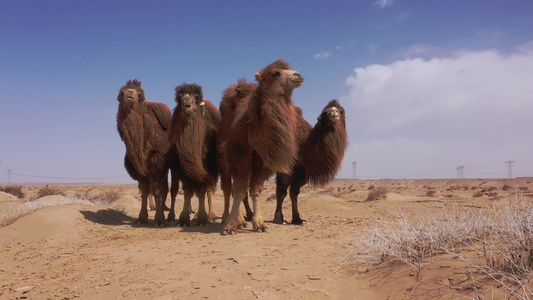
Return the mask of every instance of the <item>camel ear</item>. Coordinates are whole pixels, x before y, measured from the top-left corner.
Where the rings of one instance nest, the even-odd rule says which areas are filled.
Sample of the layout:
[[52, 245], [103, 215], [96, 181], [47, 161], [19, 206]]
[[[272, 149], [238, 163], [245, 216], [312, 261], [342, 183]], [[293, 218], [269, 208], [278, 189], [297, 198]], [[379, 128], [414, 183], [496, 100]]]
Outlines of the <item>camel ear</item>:
[[347, 113], [344, 113], [344, 119], [347, 119]]
[[255, 74], [255, 78], [257, 82], [260, 82], [261, 80], [262, 73], [263, 72], [259, 71]]

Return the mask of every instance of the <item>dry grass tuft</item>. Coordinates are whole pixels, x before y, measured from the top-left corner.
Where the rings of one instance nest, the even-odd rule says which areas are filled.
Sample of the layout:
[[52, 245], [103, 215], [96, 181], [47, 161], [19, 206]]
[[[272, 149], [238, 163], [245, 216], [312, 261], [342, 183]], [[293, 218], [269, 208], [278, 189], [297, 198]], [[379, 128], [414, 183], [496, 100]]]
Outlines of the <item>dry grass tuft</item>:
[[461, 259], [471, 271], [493, 281], [518, 299], [532, 299], [533, 291], [530, 284], [533, 279], [533, 199], [523, 198], [518, 189], [515, 198], [506, 200], [498, 206], [495, 202], [491, 209], [484, 210], [469, 206], [450, 205], [444, 208], [440, 216], [436, 217], [432, 216], [420, 221], [409, 220], [401, 212], [393, 222], [384, 220], [374, 224], [370, 231], [355, 243], [351, 253], [345, 257], [343, 263], [361, 262], [375, 264], [398, 261], [411, 266], [417, 271], [417, 279], [423, 266], [431, 262], [433, 257], [443, 254], [453, 254], [456, 258]]

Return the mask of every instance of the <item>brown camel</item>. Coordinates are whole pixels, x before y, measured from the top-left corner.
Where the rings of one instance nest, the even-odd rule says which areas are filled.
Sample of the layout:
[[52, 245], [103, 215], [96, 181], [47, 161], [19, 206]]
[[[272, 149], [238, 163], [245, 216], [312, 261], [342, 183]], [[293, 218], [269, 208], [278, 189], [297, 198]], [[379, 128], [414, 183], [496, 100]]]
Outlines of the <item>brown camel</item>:
[[[184, 205], [178, 221], [179, 226], [190, 226], [190, 209], [191, 199], [195, 193], [199, 200], [199, 206], [196, 219], [198, 225], [204, 225], [215, 219], [215, 215], [212, 209], [212, 195], [215, 189], [218, 176], [216, 145], [217, 133], [220, 121], [220, 115], [218, 109], [210, 102], [204, 99], [202, 87], [198, 85], [185, 83], [175, 88], [175, 98], [177, 105], [173, 110], [170, 138], [172, 149], [170, 153], [172, 180], [171, 190], [174, 191], [178, 183], [178, 179], [182, 181], [184, 193]], [[209, 214], [205, 211], [205, 197], [207, 193], [209, 204]], [[171, 212], [173, 211], [175, 198], [172, 202]]]
[[345, 121], [346, 117], [345, 111], [336, 100], [331, 100], [321, 113], [316, 124], [313, 128], [303, 118], [301, 114], [298, 115], [298, 127], [299, 157], [290, 175], [277, 172], [276, 178], [276, 192], [277, 204], [275, 212], [274, 223], [282, 224], [285, 223], [282, 212], [282, 205], [288, 189], [290, 185], [290, 196], [292, 204], [292, 224], [301, 224], [305, 222], [300, 216], [297, 205], [300, 189], [304, 184], [309, 183], [314, 186], [322, 186], [334, 179], [340, 168], [348, 144]]
[[[258, 197], [259, 190], [266, 179], [278, 172], [289, 173], [297, 157], [296, 126], [297, 115], [291, 98], [293, 90], [302, 85], [303, 79], [298, 72], [289, 69], [289, 63], [283, 60], [278, 60], [256, 73], [257, 86], [250, 95], [234, 102], [236, 106], [232, 121], [221, 121], [226, 126], [230, 126], [223, 142], [223, 154], [218, 156], [226, 161], [232, 181], [233, 205], [229, 216], [225, 224], [222, 234], [234, 234], [242, 223], [242, 216], [239, 208], [249, 189], [249, 194], [253, 202], [254, 213], [252, 221], [254, 231], [267, 231], [262, 218]], [[235, 90], [230, 88], [230, 93]]]
[[137, 181], [141, 192], [142, 204], [137, 222], [144, 224], [148, 223], [147, 198], [149, 194], [154, 194], [156, 210], [155, 220], [159, 226], [164, 222], [163, 206], [168, 192], [168, 178], [169, 164], [166, 155], [170, 147], [168, 136], [171, 123], [171, 111], [165, 104], [146, 101], [144, 91], [141, 86], [141, 82], [135, 79], [129, 81], [121, 88], [117, 97], [119, 104], [117, 116], [117, 130], [126, 147], [126, 154], [124, 160], [125, 167], [130, 176]]
[[[230, 130], [235, 117], [235, 110], [238, 105], [248, 105], [249, 99], [250, 96], [257, 86], [257, 84], [249, 82], [242, 78], [235, 84], [226, 89], [223, 93], [222, 99], [220, 103], [220, 112], [222, 117], [219, 128], [217, 140], [217, 146], [218, 164], [221, 182], [221, 189], [223, 190], [224, 198], [224, 210], [222, 218], [222, 223], [225, 223], [229, 215], [230, 199], [232, 191], [232, 182], [230, 168], [228, 164], [226, 150], [226, 142], [231, 133]], [[250, 210], [247, 198], [247, 195], [244, 201], [247, 211]], [[242, 218], [239, 223], [244, 226], [247, 225]], [[248, 221], [251, 221], [252, 214], [250, 213]]]

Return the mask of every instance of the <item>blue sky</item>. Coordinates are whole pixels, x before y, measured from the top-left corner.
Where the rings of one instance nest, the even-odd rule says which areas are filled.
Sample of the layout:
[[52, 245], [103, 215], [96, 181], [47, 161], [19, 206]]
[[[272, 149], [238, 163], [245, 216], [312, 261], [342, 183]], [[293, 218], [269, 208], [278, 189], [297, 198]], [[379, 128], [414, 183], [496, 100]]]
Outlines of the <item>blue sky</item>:
[[174, 109], [173, 88], [185, 81], [202, 85], [205, 97], [218, 106], [222, 91], [242, 76], [252, 80], [255, 72], [279, 58], [289, 60], [293, 69], [300, 71], [306, 82], [293, 93], [294, 102], [303, 109], [305, 118], [312, 124], [329, 99], [339, 99], [348, 112], [349, 145], [339, 177], [352, 177], [352, 161], [357, 161], [357, 178], [453, 178], [457, 176], [456, 167], [463, 165], [466, 178], [507, 177], [506, 161], [514, 159], [513, 176], [533, 176], [533, 142], [531, 138], [533, 103], [533, 1], [403, 1], [397, 0], [357, 1], [40, 1], [0, 1], [0, 183], [53, 182], [132, 182], [123, 167], [124, 146], [116, 130], [117, 92], [128, 79], [141, 79], [148, 100], [162, 102]]

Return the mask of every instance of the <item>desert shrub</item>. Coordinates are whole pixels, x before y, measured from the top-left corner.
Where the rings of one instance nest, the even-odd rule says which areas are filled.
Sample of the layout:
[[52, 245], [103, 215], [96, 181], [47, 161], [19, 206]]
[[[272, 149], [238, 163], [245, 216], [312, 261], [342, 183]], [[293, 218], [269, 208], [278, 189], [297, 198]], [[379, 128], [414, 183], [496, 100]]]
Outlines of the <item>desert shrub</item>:
[[365, 201], [373, 201], [385, 198], [388, 191], [385, 187], [379, 187], [376, 189], [371, 191], [368, 195]]
[[0, 191], [16, 196], [18, 198], [24, 198], [25, 195], [23, 191], [22, 190], [22, 186], [19, 186], [9, 185], [7, 186], [0, 186]]
[[369, 186], [368, 189], [370, 191], [371, 191], [375, 190], [375, 186], [373, 184]]
[[433, 197], [436, 193], [436, 191], [434, 190], [429, 190], [428, 192], [427, 190], [426, 196], [431, 197]]
[[106, 203], [110, 203], [114, 202], [119, 199], [121, 195], [116, 191], [104, 191], [95, 196], [90, 197], [90, 199], [88, 200], [95, 201], [101, 201]]
[[485, 189], [489, 192], [493, 191], [497, 189], [495, 186], [491, 186], [486, 188]]
[[40, 198], [51, 195], [63, 195], [63, 194], [60, 189], [52, 187], [49, 187], [47, 184], [47, 186], [40, 189], [39, 190], [37, 193], [37, 198]]
[[485, 195], [485, 191], [484, 190], [480, 190], [482, 191], [479, 191], [473, 194], [473, 197], [481, 197]]
[[506, 191], [512, 188], [510, 185], [506, 184], [504, 184], [502, 188], [503, 191]]
[[528, 191], [529, 189], [529, 187], [523, 186], [521, 187], [519, 187], [518, 190], [524, 192], [524, 191]]

